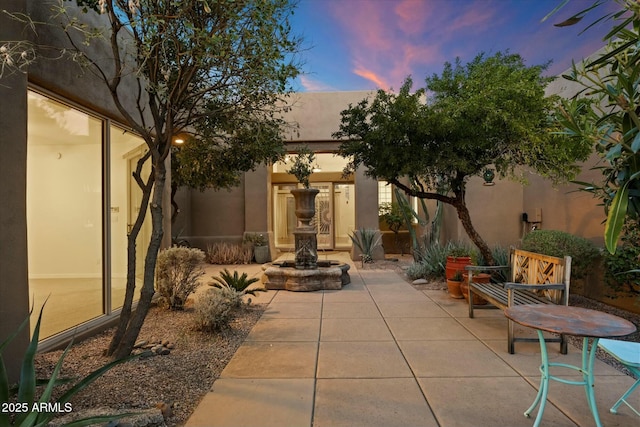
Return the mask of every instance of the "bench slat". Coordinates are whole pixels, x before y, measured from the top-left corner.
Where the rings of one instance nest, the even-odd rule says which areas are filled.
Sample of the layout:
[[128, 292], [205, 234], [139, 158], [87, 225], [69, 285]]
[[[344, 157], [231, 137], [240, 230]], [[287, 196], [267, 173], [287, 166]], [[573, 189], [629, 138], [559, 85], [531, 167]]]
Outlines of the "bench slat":
[[[559, 302], [567, 305], [568, 299], [571, 261], [571, 257], [559, 258], [515, 249], [511, 250], [511, 279], [507, 285], [499, 283], [484, 283], [472, 282], [469, 286], [470, 292], [483, 298], [493, 305], [503, 310], [509, 307], [509, 297], [511, 292], [514, 305], [537, 304], [555, 304], [555, 302], [533, 292], [541, 288], [554, 289], [552, 293], [563, 292], [563, 297]], [[513, 341], [526, 339], [522, 338], [516, 338], [513, 334], [512, 321], [509, 321], [508, 345], [510, 354], [514, 352]], [[473, 318], [473, 309], [481, 306], [475, 307], [472, 298], [469, 298], [469, 317]], [[470, 266], [465, 268], [471, 272], [482, 271], [484, 267]], [[561, 352], [566, 354], [566, 340], [561, 336]]]

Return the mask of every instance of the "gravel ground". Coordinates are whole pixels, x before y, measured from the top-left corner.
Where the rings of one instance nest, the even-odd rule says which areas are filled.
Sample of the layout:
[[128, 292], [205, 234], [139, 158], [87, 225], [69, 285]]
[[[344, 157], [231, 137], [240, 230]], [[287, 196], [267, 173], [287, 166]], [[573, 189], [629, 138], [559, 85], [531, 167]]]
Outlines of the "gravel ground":
[[[242, 309], [231, 323], [230, 328], [218, 334], [203, 333], [195, 329], [192, 310], [170, 311], [156, 307], [151, 308], [138, 339], [151, 342], [168, 341], [175, 346], [169, 355], [138, 359], [115, 367], [72, 399], [73, 413], [98, 408], [141, 410], [155, 407], [163, 409], [166, 425], [171, 426], [184, 424], [197, 405], [210, 388], [262, 314], [267, 305], [254, 304]], [[103, 354], [114, 331], [110, 329], [98, 335], [75, 344], [65, 359], [61, 377], [81, 377], [109, 362]], [[55, 351], [37, 355], [35, 363], [39, 378], [48, 378], [63, 351]]]
[[[243, 309], [231, 324], [230, 328], [218, 334], [203, 333], [194, 328], [193, 312], [189, 309], [173, 312], [155, 307], [150, 310], [140, 335], [139, 339], [151, 342], [168, 341], [175, 346], [169, 355], [136, 360], [114, 368], [73, 399], [73, 412], [102, 407], [118, 410], [123, 409], [140, 410], [148, 408], [161, 407], [165, 409], [165, 421], [168, 426], [175, 426], [184, 424], [201, 399], [205, 395], [262, 314], [266, 306], [254, 304]], [[114, 331], [109, 330], [74, 345], [65, 360], [62, 375], [81, 377], [105, 364], [109, 361], [103, 354]], [[594, 309], [618, 315], [640, 325], [640, 315], [621, 310], [580, 296], [572, 296], [570, 304]], [[408, 283], [412, 282], [404, 273], [404, 268], [413, 261], [410, 256], [399, 256], [397, 261], [384, 260], [362, 266], [358, 263], [357, 268], [372, 269], [390, 269], [399, 273]], [[48, 377], [62, 352], [56, 351], [36, 355], [36, 368], [40, 378]], [[446, 289], [446, 284], [437, 281], [424, 285], [413, 285], [420, 289]], [[599, 351], [599, 358], [623, 371], [622, 367], [604, 353]], [[640, 342], [640, 331], [624, 339]], [[582, 340], [572, 339], [571, 343], [580, 349]]]

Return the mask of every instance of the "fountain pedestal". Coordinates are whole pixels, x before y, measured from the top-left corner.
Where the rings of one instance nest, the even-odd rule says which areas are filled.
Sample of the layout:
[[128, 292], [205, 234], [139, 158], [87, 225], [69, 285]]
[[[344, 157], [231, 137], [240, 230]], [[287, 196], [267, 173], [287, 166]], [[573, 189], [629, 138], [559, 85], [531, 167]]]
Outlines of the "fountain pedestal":
[[280, 289], [294, 291], [311, 291], [327, 289], [340, 289], [344, 285], [350, 283], [350, 278], [348, 273], [349, 265], [330, 261], [319, 263], [317, 253], [317, 231], [315, 226], [311, 225], [311, 221], [315, 215], [315, 197], [320, 191], [316, 189], [295, 189], [291, 191], [295, 200], [295, 211], [298, 222], [295, 232], [295, 259], [293, 263], [288, 261], [265, 264], [264, 273], [266, 277], [265, 284], [267, 289]]

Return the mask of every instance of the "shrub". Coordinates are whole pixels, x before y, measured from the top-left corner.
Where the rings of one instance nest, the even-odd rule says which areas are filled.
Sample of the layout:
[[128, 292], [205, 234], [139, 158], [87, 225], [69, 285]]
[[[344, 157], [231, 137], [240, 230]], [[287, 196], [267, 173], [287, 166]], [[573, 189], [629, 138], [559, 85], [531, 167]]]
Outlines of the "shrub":
[[522, 249], [528, 251], [535, 252], [556, 257], [572, 256], [571, 271], [571, 276], [578, 279], [586, 277], [591, 270], [600, 253], [599, 249], [589, 240], [562, 231], [554, 230], [535, 230], [525, 236], [522, 243]]
[[615, 254], [605, 253], [604, 262], [604, 275], [606, 284], [611, 287], [614, 291], [625, 293], [631, 295], [640, 295], [640, 227], [637, 221], [628, 220], [624, 227], [620, 245], [616, 249]]
[[204, 272], [201, 266], [205, 258], [204, 254], [200, 249], [181, 247], [174, 247], [163, 250], [158, 256], [157, 265], [157, 284], [158, 292], [172, 310], [178, 310], [183, 309], [186, 299], [199, 286], [198, 279]]
[[195, 320], [198, 328], [204, 331], [211, 332], [219, 331], [228, 327], [235, 310], [241, 304], [241, 298], [225, 289], [211, 288], [199, 295], [194, 304]]
[[[235, 293], [240, 301], [245, 294], [249, 294], [255, 296], [256, 292], [267, 291], [263, 288], [248, 289], [249, 286], [254, 283], [260, 280], [257, 278], [249, 278], [245, 271], [240, 277], [237, 271], [234, 271], [233, 276], [226, 268], [221, 272], [219, 277], [213, 277], [214, 281], [210, 285], [223, 290], [229, 293]], [[238, 301], [238, 307], [240, 304]]]
[[225, 265], [238, 264], [249, 264], [252, 262], [253, 254], [253, 250], [252, 246], [245, 246], [238, 244], [233, 244], [222, 242], [208, 245], [206, 253], [206, 261], [211, 264]]

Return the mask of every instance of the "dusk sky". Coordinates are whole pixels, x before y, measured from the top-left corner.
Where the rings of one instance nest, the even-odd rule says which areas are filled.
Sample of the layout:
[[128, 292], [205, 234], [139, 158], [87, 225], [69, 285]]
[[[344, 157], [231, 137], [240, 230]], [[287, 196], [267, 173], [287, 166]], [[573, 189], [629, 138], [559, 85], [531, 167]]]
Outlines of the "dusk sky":
[[[579, 35], [580, 31], [605, 11], [601, 6], [576, 26], [559, 28], [553, 25], [592, 5], [594, 0], [572, 0], [555, 15], [545, 22], [540, 21], [559, 4], [561, 0], [300, 0], [293, 19], [294, 31], [302, 36], [308, 49], [303, 55], [305, 74], [296, 81], [296, 91], [340, 91], [349, 90], [398, 89], [408, 75], [412, 75], [415, 88], [424, 85], [424, 77], [441, 73], [445, 62], [454, 62], [458, 56], [465, 64], [481, 52], [489, 54], [507, 50], [521, 55], [529, 66], [553, 61], [546, 74], [557, 75], [569, 68], [573, 59], [577, 62], [603, 46], [602, 36], [611, 28], [610, 22], [594, 27]], [[617, 6], [612, 1], [608, 10]]]

